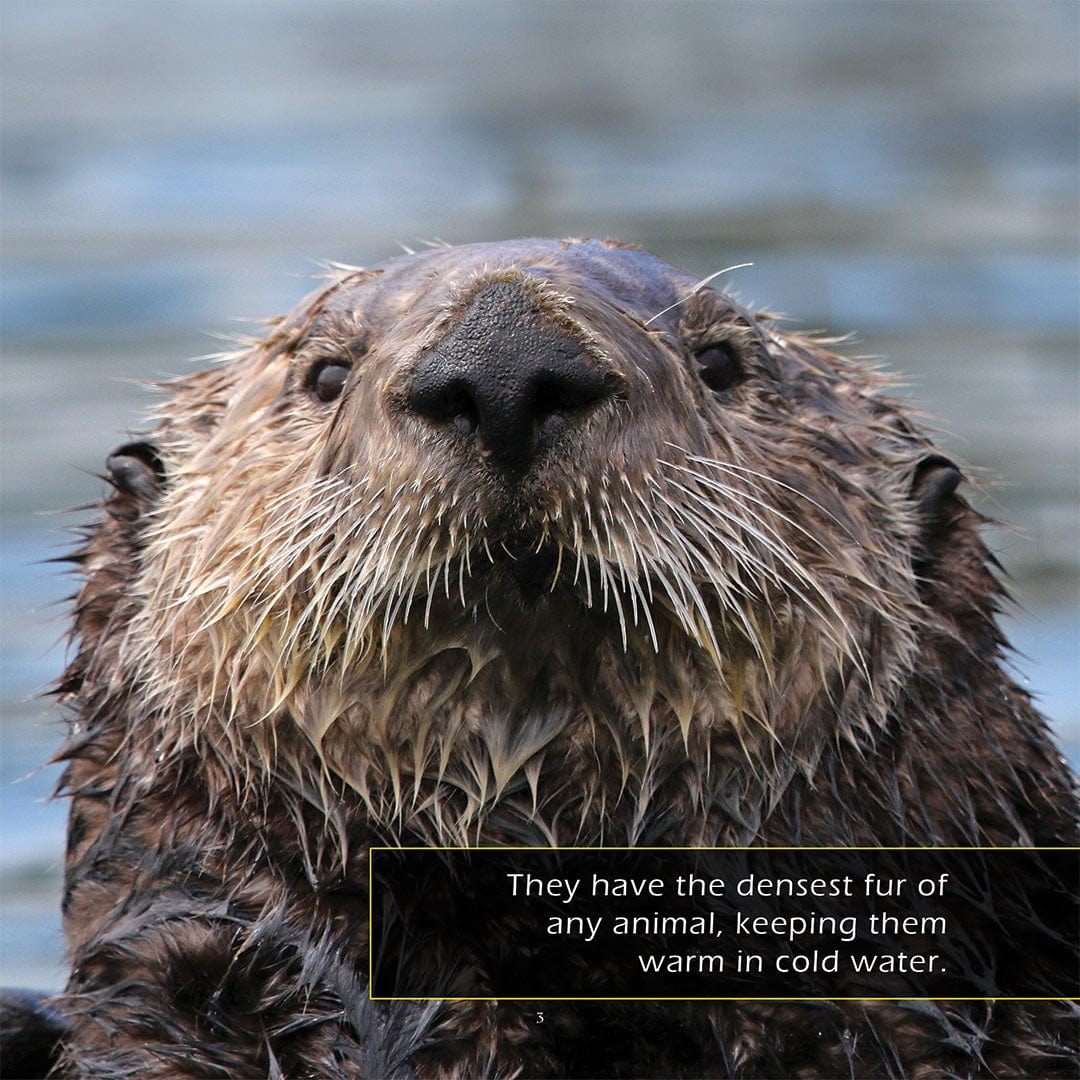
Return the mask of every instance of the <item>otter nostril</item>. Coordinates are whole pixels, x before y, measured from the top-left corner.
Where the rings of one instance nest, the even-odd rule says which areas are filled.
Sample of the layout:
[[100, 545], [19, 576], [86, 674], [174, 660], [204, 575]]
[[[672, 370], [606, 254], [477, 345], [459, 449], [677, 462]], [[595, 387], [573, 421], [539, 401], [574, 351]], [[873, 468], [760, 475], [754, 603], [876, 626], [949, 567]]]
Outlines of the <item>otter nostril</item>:
[[602, 375], [590, 367], [583, 367], [579, 370], [561, 373], [557, 376], [549, 375], [538, 380], [533, 389], [531, 408], [533, 414], [540, 422], [555, 414], [569, 414], [583, 410], [603, 395], [606, 385]]
[[408, 404], [412, 410], [433, 420], [442, 420], [451, 419], [459, 414], [475, 411], [475, 406], [462, 379], [444, 377], [447, 373], [432, 366], [427, 371], [428, 377], [415, 379], [408, 396]]
[[452, 422], [455, 428], [462, 434], [466, 436], [474, 436], [478, 427], [478, 418], [474, 409], [459, 411], [453, 418]]
[[470, 436], [475, 434], [479, 425], [479, 416], [476, 403], [465, 382], [458, 378], [448, 378], [437, 369], [426, 372], [431, 377], [415, 379], [407, 399], [410, 410], [437, 422], [449, 421], [462, 435]]

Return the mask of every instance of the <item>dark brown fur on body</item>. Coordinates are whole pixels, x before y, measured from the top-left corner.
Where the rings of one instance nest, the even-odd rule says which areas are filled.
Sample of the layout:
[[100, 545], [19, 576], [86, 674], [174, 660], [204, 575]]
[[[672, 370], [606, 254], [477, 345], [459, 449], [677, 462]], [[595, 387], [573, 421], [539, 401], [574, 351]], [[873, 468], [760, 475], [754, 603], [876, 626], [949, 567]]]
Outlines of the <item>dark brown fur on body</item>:
[[978, 537], [979, 516], [954, 492], [958, 476], [867, 368], [791, 335], [644, 253], [598, 242], [523, 241], [425, 252], [364, 271], [343, 271], [268, 334], [212, 370], [177, 380], [148, 441], [123, 447], [108, 463], [115, 487], [79, 556], [85, 581], [76, 606], [76, 653], [60, 688], [74, 715], [63, 788], [72, 796], [64, 907], [73, 971], [63, 1005], [72, 1027], [61, 1068], [72, 1077], [618, 1077], [1075, 1076], [1077, 1015], [1055, 1003], [373, 1004], [366, 999], [367, 848], [374, 843], [729, 845], [1056, 845], [1076, 843], [1073, 782], [1027, 696], [1004, 675], [993, 562]]

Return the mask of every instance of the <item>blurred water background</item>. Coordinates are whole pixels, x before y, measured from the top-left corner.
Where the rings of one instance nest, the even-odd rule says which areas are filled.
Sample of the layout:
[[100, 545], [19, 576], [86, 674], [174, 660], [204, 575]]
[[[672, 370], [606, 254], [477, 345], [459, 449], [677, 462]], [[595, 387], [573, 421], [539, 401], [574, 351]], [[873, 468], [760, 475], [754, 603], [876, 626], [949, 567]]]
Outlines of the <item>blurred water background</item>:
[[135, 429], [153, 397], [137, 381], [192, 370], [190, 359], [223, 347], [213, 334], [245, 332], [241, 319], [282, 313], [307, 291], [320, 260], [377, 261], [428, 238], [458, 242], [526, 235], [600, 235], [638, 242], [699, 276], [738, 262], [754, 263], [731, 277], [744, 300], [792, 315], [800, 327], [859, 333], [850, 350], [879, 355], [907, 377], [901, 392], [938, 418], [945, 448], [968, 464], [981, 508], [1016, 526], [989, 534], [1021, 606], [1008, 619], [1019, 678], [1039, 695], [1074, 763], [1080, 756], [1078, 669], [1078, 5], [1072, 2], [722, 3], [586, 3], [88, 2], [3, 0], [2, 18], [3, 498], [2, 543], [2, 919], [0, 983], [55, 987], [62, 981], [58, 896], [65, 806], [46, 802], [57, 770], [38, 768], [61, 741], [61, 721], [35, 693], [61, 672], [68, 577], [39, 561], [64, 551], [76, 515], [54, 513], [98, 496], [105, 454]]

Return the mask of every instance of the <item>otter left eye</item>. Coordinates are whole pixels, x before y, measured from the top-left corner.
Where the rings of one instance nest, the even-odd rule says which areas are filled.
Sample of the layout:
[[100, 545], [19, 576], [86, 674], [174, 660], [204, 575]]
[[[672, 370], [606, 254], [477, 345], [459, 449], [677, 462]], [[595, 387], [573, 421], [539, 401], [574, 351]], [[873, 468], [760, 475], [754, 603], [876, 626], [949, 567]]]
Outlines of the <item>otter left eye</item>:
[[319, 365], [313, 370], [308, 383], [310, 391], [320, 402], [329, 403], [335, 400], [341, 395], [351, 370], [351, 365], [338, 361], [329, 361]]
[[728, 389], [736, 384], [743, 378], [745, 373], [734, 346], [726, 341], [699, 349], [694, 353], [694, 357], [699, 366], [699, 374], [706, 385], [717, 392]]

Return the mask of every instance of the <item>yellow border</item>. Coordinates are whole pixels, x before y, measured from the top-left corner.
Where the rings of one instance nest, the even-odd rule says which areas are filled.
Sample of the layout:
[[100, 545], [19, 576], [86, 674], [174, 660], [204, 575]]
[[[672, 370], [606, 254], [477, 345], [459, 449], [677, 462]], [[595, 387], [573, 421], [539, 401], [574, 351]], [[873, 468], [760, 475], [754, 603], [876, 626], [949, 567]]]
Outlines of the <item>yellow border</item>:
[[747, 851], [908, 851], [943, 852], [994, 851], [1013, 853], [1040, 852], [1080, 852], [1080, 846], [1049, 847], [1045, 846], [1013, 847], [981, 846], [837, 846], [833, 847], [748, 845], [719, 847], [667, 846], [610, 847], [606, 846], [477, 846], [373, 845], [368, 848], [369, 897], [368, 902], [368, 998], [374, 1002], [406, 1001], [427, 1002], [438, 1001], [593, 1002], [721, 1001], [725, 1002], [906, 1001], [1057, 1001], [1074, 999], [1059, 997], [729, 997], [499, 997], [375, 997], [371, 995], [373, 976], [371, 933], [373, 910], [373, 856], [375, 852], [441, 851], [506, 852], [600, 851], [657, 852], [686, 851], [710, 852]]

